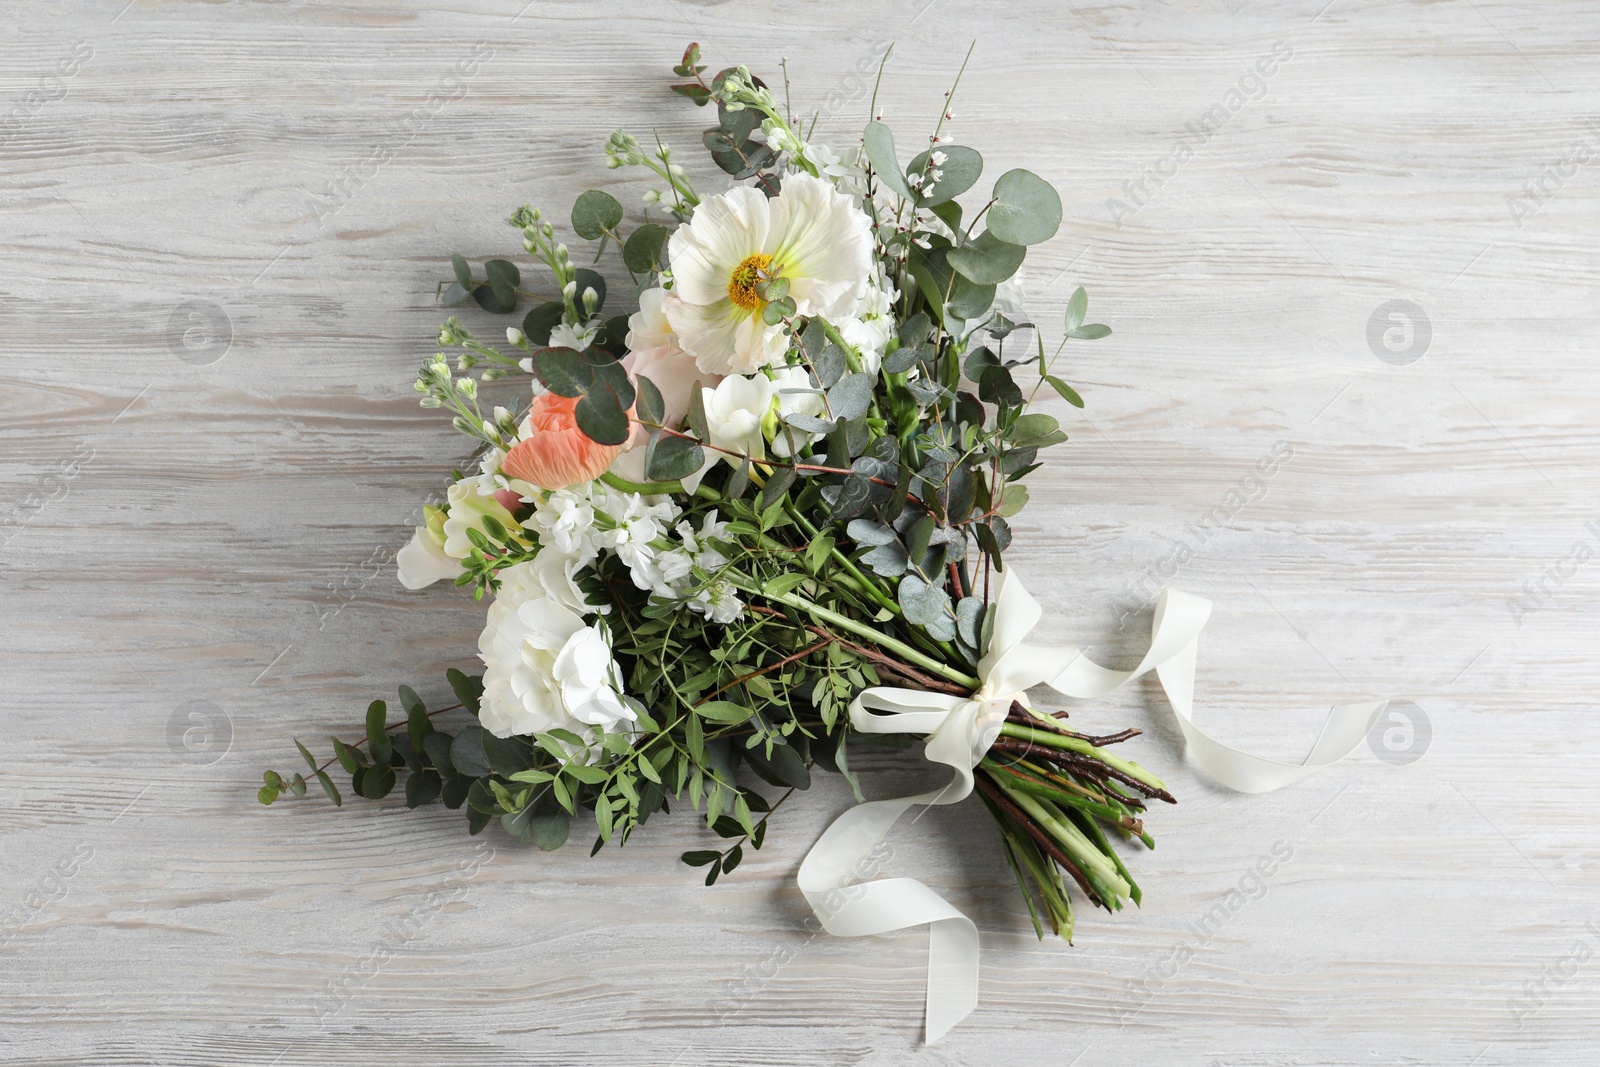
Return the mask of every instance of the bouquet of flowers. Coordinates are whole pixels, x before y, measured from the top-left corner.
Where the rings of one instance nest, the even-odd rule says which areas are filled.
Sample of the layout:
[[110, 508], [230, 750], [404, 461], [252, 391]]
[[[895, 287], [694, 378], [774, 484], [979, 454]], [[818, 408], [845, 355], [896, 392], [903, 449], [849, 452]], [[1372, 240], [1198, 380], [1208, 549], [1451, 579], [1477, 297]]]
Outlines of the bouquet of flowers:
[[[400, 582], [412, 590], [445, 579], [487, 606], [479, 675], [448, 671], [456, 703], [430, 709], [411, 687], [399, 687], [399, 716], [373, 701], [360, 742], [333, 740], [330, 760], [298, 746], [309, 770], [289, 776], [267, 770], [259, 801], [304, 795], [312, 779], [339, 805], [335, 761], [358, 796], [379, 800], [401, 785], [411, 808], [437, 801], [464, 812], [473, 835], [497, 821], [510, 836], [552, 850], [592, 822], [595, 849], [628, 838], [684, 797], [722, 843], [682, 855], [710, 886], [766, 842], [776, 809], [821, 770], [841, 774], [862, 797], [851, 759], [861, 745], [929, 736], [929, 757], [954, 766], [957, 780], [937, 793], [854, 809], [872, 826], [836, 824], [801, 870], [802, 889], [839, 933], [894, 929], [843, 892], [867, 850], [909, 803], [946, 803], [975, 789], [991, 814], [1036, 932], [1073, 933], [1073, 884], [1090, 904], [1115, 911], [1141, 896], [1117, 843], [1150, 843], [1146, 806], [1174, 800], [1158, 777], [1109, 750], [1138, 730], [1091, 736], [1028, 704], [1025, 689], [1044, 680], [1073, 695], [1109, 691], [1093, 664], [1048, 662], [1019, 641], [1039, 612], [1006, 567], [1013, 518], [1028, 502], [1026, 478], [1067, 434], [1032, 403], [1043, 389], [1079, 408], [1084, 402], [1053, 366], [1067, 341], [1105, 337], [1108, 327], [1087, 322], [1084, 289], [1073, 292], [1058, 332], [1024, 320], [1016, 278], [1032, 247], [1055, 236], [1063, 214], [1057, 191], [1028, 169], [1008, 170], [980, 192], [983, 157], [945, 134], [953, 86], [922, 149], [906, 160], [880, 120], [838, 152], [818, 142], [769, 84], [739, 65], [710, 76], [691, 44], [671, 89], [716, 115], [702, 142], [730, 187], [702, 194], [668, 145], [615, 131], [604, 144], [608, 167], [643, 167], [658, 179], [639, 222], [604, 190], [579, 195], [566, 226], [526, 205], [508, 219], [543, 278], [505, 258], [487, 261], [480, 278], [460, 255], [439, 299], [504, 316], [535, 300], [499, 348], [448, 317], [438, 343], [414, 385], [424, 407], [445, 409], [478, 450], [398, 557]], [[1015, 379], [1022, 367], [1037, 372], [1027, 392]], [[923, 910], [918, 922], [960, 919]]]

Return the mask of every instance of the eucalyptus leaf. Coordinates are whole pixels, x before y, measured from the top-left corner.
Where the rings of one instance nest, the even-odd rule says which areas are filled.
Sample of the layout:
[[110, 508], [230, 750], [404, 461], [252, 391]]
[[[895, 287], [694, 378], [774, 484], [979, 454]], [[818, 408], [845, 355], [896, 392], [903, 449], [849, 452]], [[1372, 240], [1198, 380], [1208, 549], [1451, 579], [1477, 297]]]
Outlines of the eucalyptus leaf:
[[982, 157], [976, 150], [962, 146], [941, 145], [917, 155], [907, 167], [908, 173], [926, 175], [931, 151], [944, 154], [944, 162], [934, 166], [942, 174], [938, 182], [926, 183], [919, 189], [918, 205], [924, 207], [942, 204], [970, 189], [981, 175], [983, 167]]
[[548, 346], [552, 329], [563, 321], [565, 310], [564, 305], [558, 301], [549, 301], [535, 306], [525, 315], [522, 330], [531, 346]]
[[627, 239], [623, 247], [623, 261], [630, 271], [641, 274], [657, 270], [660, 266], [661, 254], [670, 232], [663, 226], [651, 222], [638, 227]]
[[1019, 168], [1004, 173], [996, 182], [993, 191], [994, 201], [986, 218], [988, 230], [1001, 240], [1015, 245], [1031, 245], [1050, 239], [1058, 231], [1062, 217], [1062, 207], [1059, 195], [1049, 183], [1030, 171]]
[[868, 124], [864, 132], [864, 143], [867, 156], [879, 179], [885, 186], [905, 199], [914, 201], [914, 196], [901, 170], [897, 157], [892, 133], [888, 127], [881, 122], [873, 121]]
[[1009, 244], [995, 237], [992, 231], [986, 231], [970, 243], [950, 250], [947, 256], [949, 265], [971, 282], [981, 285], [997, 284], [1012, 277], [1021, 266], [1026, 256], [1026, 247]]
[[491, 774], [491, 769], [484, 748], [485, 731], [479, 726], [472, 725], [465, 728], [453, 741], [450, 748], [450, 760], [457, 774], [478, 778]]
[[598, 190], [589, 190], [579, 196], [573, 206], [571, 216], [572, 227], [583, 239], [594, 240], [601, 238], [607, 229], [614, 229], [622, 220], [624, 213], [621, 205], [611, 194]]

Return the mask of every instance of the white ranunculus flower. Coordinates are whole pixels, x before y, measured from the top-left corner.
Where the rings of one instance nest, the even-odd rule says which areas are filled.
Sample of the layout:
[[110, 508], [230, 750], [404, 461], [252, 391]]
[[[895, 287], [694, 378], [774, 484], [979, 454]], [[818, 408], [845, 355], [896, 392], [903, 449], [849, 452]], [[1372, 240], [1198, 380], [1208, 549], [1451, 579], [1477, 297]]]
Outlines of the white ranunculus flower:
[[471, 553], [473, 546], [467, 535], [467, 529], [483, 530], [483, 517], [492, 516], [510, 531], [518, 526], [511, 514], [494, 496], [481, 493], [476, 479], [465, 479], [452, 484], [447, 491], [449, 510], [442, 527], [443, 538], [442, 547], [445, 554], [455, 559], [466, 559]]
[[[702, 394], [710, 443], [718, 448], [747, 455], [753, 460], [765, 459], [762, 424], [772, 407], [773, 383], [762, 374], [752, 376], [730, 375], [714, 389], [703, 389]], [[737, 458], [718, 452], [717, 456], [736, 464]]]
[[597, 625], [585, 625], [583, 618], [550, 597], [538, 597], [492, 614], [479, 642], [480, 655], [486, 667], [479, 722], [496, 737], [533, 734], [563, 727], [584, 734], [596, 729], [609, 733], [627, 729], [638, 716], [634, 706], [621, 695], [607, 631]]
[[867, 216], [846, 196], [836, 191], [828, 181], [803, 174], [785, 176], [780, 194], [770, 199], [757, 189], [741, 186], [702, 202], [690, 221], [676, 230], [668, 243], [674, 278], [672, 298], [663, 309], [684, 350], [694, 356], [701, 370], [715, 374], [752, 373], [781, 359], [790, 342], [779, 326], [767, 326], [762, 319], [763, 302], [754, 288], [762, 276], [786, 278], [799, 315], [842, 319], [853, 315], [872, 270], [872, 243]]

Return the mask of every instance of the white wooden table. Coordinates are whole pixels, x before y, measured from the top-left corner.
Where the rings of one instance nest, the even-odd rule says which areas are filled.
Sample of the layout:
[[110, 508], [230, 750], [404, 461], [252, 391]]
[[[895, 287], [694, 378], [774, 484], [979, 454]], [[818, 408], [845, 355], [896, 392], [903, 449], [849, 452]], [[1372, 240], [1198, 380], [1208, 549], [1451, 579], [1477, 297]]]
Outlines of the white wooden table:
[[[1600, 975], [1594, 810], [1600, 513], [1595, 327], [1600, 11], [1580, 2], [1083, 5], [1050, 2], [789, 4], [357, 3], [51, 2], [14, 6], [0, 91], [1, 410], [0, 1056], [7, 1064], [1066, 1064], [1594, 1062]], [[469, 666], [480, 614], [448, 589], [404, 593], [387, 562], [463, 448], [444, 420], [417, 408], [409, 383], [441, 316], [432, 296], [454, 250], [479, 260], [519, 249], [501, 219], [524, 200], [561, 212], [582, 189], [634, 178], [605, 170], [599, 144], [610, 129], [658, 130], [707, 181], [699, 112], [663, 90], [684, 43], [772, 75], [786, 55], [798, 103], [841, 143], [860, 128], [877, 55], [896, 42], [879, 104], [908, 141], [930, 124], [963, 49], [978, 40], [951, 129], [999, 170], [1027, 163], [1062, 189], [1069, 222], [1027, 268], [1035, 317], [1051, 324], [1076, 283], [1115, 336], [1071, 351], [1068, 372], [1090, 404], [1035, 487], [1014, 558], [1052, 609], [1046, 636], [1127, 665], [1142, 651], [1152, 589], [1167, 581], [1216, 601], [1201, 666], [1201, 720], [1226, 740], [1281, 759], [1304, 755], [1329, 703], [1396, 697], [1414, 724], [1330, 771], [1265, 798], [1225, 793], [1189, 767], [1158, 691], [1144, 687], [1074, 714], [1093, 727], [1147, 726], [1138, 758], [1167, 772], [1182, 802], [1154, 819], [1159, 851], [1138, 858], [1143, 910], [1081, 916], [1076, 946], [1035, 942], [980, 807], [933, 812], [895, 839], [894, 871], [922, 877], [979, 921], [986, 948], [980, 1009], [938, 1048], [919, 1047], [926, 934], [848, 942], [810, 935], [793, 877], [802, 852], [849, 798], [835, 779], [785, 809], [765, 849], [712, 891], [675, 860], [705, 834], [686, 814], [658, 819], [624, 851], [535, 853], [494, 834], [469, 840], [459, 814], [371, 803], [255, 805], [261, 769], [296, 767], [290, 736], [349, 735], [367, 701], [406, 681], [437, 698], [445, 666]], [[879, 760], [879, 796], [927, 779], [910, 754]]]

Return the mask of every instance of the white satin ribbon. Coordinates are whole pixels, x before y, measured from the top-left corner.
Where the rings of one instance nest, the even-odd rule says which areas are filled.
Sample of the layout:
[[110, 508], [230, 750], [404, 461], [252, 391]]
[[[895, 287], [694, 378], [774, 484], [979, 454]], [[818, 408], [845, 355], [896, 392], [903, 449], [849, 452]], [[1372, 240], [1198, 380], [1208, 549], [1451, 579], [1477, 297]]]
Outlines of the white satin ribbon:
[[1212, 610], [1207, 600], [1170, 589], [1163, 591], [1154, 614], [1150, 649], [1133, 671], [1117, 672], [1093, 664], [1077, 648], [1051, 649], [1023, 643], [1043, 615], [1039, 606], [1010, 569], [1000, 572], [993, 602], [994, 623], [990, 652], [979, 663], [980, 689], [970, 697], [879, 686], [862, 691], [848, 708], [852, 726], [860, 732], [927, 735], [926, 759], [952, 767], [956, 774], [944, 788], [910, 797], [862, 803], [834, 820], [802, 862], [797, 882], [825, 930], [837, 936], [864, 936], [927, 924], [931, 928], [924, 1039], [934, 1043], [976, 1008], [979, 942], [975, 924], [923, 883], [904, 877], [851, 884], [866, 872], [870, 858], [900, 815], [913, 805], [946, 805], [965, 799], [974, 789], [972, 770], [995, 740], [1013, 699], [1025, 702], [1028, 688], [1044, 683], [1068, 698], [1100, 698], [1154, 669], [1176, 716], [1194, 763], [1223, 785], [1248, 794], [1272, 791], [1346, 757], [1361, 743], [1387, 702], [1334, 707], [1312, 751], [1302, 764], [1283, 763], [1239, 751], [1210, 737], [1191, 722], [1198, 637]]

